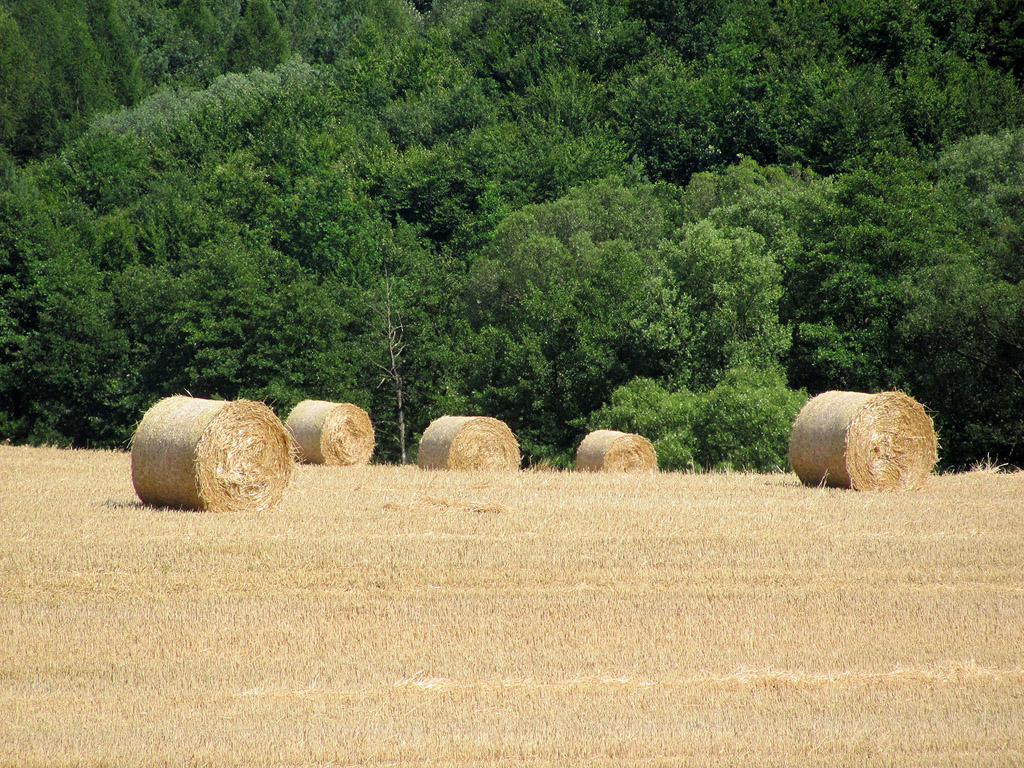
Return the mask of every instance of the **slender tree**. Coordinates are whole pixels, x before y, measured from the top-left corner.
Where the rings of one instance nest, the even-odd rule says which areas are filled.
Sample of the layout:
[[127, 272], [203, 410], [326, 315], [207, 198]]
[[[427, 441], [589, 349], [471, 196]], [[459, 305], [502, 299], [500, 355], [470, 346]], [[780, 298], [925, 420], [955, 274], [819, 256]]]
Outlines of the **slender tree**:
[[404, 339], [404, 326], [399, 312], [393, 301], [393, 278], [386, 275], [383, 282], [383, 296], [380, 302], [373, 307], [378, 323], [377, 330], [385, 345], [386, 351], [385, 363], [377, 363], [383, 374], [379, 386], [390, 383], [394, 390], [397, 435], [402, 465], [407, 463], [405, 406], [406, 392], [401, 370], [406, 346]]

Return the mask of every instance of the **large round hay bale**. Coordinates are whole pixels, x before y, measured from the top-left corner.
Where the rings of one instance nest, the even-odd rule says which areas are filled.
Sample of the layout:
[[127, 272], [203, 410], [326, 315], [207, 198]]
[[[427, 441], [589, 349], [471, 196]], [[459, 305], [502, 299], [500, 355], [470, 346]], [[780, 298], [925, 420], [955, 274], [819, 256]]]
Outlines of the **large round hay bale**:
[[368, 413], [358, 406], [348, 403], [338, 403], [316, 400], [304, 400], [296, 405], [286, 420], [286, 426], [298, 445], [301, 460], [310, 463], [346, 466], [367, 464], [375, 448], [375, 435], [374, 428]]
[[520, 468], [521, 458], [518, 441], [505, 423], [495, 418], [478, 416], [442, 416], [432, 422], [424, 432], [419, 445], [418, 464], [421, 468], [434, 469], [470, 470], [474, 469], [515, 471]]
[[597, 430], [587, 434], [576, 451], [576, 469], [587, 471], [638, 472], [653, 472], [657, 470], [657, 454], [651, 442], [641, 435], [613, 430]]
[[217, 401], [175, 395], [159, 401], [146, 412], [131, 442], [132, 480], [139, 498], [149, 505], [216, 511], [241, 512], [266, 510], [280, 503], [293, 469], [292, 442], [284, 426], [271, 409], [262, 403], [247, 400]]
[[884, 392], [876, 394], [842, 391], [828, 391], [810, 400], [799, 413], [793, 425], [790, 443], [790, 462], [802, 483], [812, 486], [824, 485], [862, 490], [902, 490], [920, 487], [937, 461], [937, 440], [932, 421], [921, 404], [902, 392]]

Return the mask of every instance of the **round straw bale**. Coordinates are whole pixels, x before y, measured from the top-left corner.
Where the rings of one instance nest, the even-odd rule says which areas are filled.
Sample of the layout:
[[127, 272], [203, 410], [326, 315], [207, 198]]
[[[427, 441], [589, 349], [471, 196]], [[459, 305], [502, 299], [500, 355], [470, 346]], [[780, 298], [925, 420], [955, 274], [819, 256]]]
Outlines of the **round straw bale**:
[[612, 430], [597, 430], [587, 434], [576, 451], [576, 469], [587, 471], [638, 472], [653, 472], [657, 470], [657, 454], [650, 441], [640, 435]]
[[827, 391], [810, 400], [799, 413], [793, 425], [790, 443], [790, 462], [802, 483], [812, 486], [824, 485], [862, 490], [906, 490], [920, 487], [937, 461], [937, 440], [932, 421], [921, 404], [903, 392], [885, 392], [874, 394], [843, 391]]
[[518, 441], [505, 423], [495, 418], [478, 416], [441, 416], [430, 424], [424, 432], [419, 445], [418, 464], [420, 468], [464, 470], [476, 469], [516, 471], [520, 468], [521, 458]]
[[366, 464], [373, 453], [375, 445], [375, 435], [373, 425], [367, 412], [353, 404], [311, 400], [304, 400], [296, 405], [287, 418], [286, 426], [294, 438], [300, 450], [300, 459], [308, 463], [346, 466]]
[[139, 498], [149, 505], [231, 512], [263, 511], [280, 503], [293, 469], [292, 442], [284, 426], [271, 409], [262, 403], [247, 400], [217, 401], [175, 395], [159, 401], [147, 411], [131, 440], [132, 480]]

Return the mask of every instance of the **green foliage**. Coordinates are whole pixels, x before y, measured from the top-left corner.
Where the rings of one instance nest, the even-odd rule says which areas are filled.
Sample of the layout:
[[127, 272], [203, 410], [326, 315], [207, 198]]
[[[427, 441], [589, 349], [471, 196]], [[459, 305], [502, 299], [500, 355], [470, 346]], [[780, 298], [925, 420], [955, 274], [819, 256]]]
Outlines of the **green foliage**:
[[631, 190], [615, 179], [579, 189], [554, 203], [525, 207], [499, 224], [492, 244], [473, 267], [467, 292], [467, 311], [477, 333], [476, 357], [466, 373], [469, 389], [484, 392], [479, 406], [509, 415], [528, 454], [550, 459], [567, 449], [573, 438], [568, 421], [597, 407], [618, 384], [673, 355], [662, 343], [673, 340], [675, 328], [664, 320], [668, 308], [663, 271], [651, 260], [658, 232], [659, 207], [650, 190]]
[[971, 41], [981, 40], [976, 44], [993, 64], [1012, 73], [1019, 82], [1024, 75], [1024, 9], [1014, 0], [979, 0], [974, 6], [974, 18], [966, 20], [965, 26], [971, 29]]
[[121, 445], [143, 406], [170, 392], [270, 398], [283, 409], [302, 396], [345, 398], [371, 408], [385, 460], [399, 457], [396, 390], [382, 371], [389, 353], [380, 310], [386, 303], [401, 326], [403, 405], [410, 445], [433, 416], [455, 411], [491, 413], [514, 426], [530, 459], [566, 464], [588, 413], [618, 413], [655, 436], [670, 467], [781, 467], [779, 440], [800, 390], [905, 388], [934, 410], [947, 464], [960, 466], [987, 454], [1024, 464], [1021, 409], [1024, 212], [1019, 8], [1000, 0], [820, 3], [816, 0], [660, 2], [585, 0], [483, 0], [437, 3], [396, 0], [151, 0], [0, 0], [0, 435], [18, 440]]
[[0, 9], [0, 56], [5, 59], [0, 76], [11, 90], [0, 90], [0, 114], [5, 114], [2, 141], [12, 154], [25, 158], [56, 150], [62, 142], [78, 133], [93, 114], [134, 102], [141, 94], [143, 86], [140, 76], [129, 23], [115, 0], [7, 0]]
[[477, 5], [469, 19], [456, 32], [456, 50], [462, 52], [476, 74], [494, 80], [503, 90], [521, 92], [538, 81], [547, 72], [555, 71], [571, 61], [577, 36], [572, 33], [572, 18], [565, 4], [559, 0], [496, 0], [491, 3]]
[[42, 77], [31, 53], [30, 46], [23, 35], [19, 24], [6, 8], [0, 6], [0, 102], [0, 143], [3, 147], [15, 149], [28, 131], [28, 126], [34, 106], [35, 95], [40, 87]]
[[985, 454], [1020, 463], [1024, 432], [1019, 415], [1024, 404], [1024, 265], [1020, 259], [1024, 242], [1024, 131], [1019, 130], [995, 136], [978, 136], [952, 148], [940, 159], [940, 190], [949, 202], [947, 210], [966, 235], [959, 249], [933, 252], [906, 287], [913, 303], [901, 326], [911, 358], [907, 362], [909, 373], [923, 399], [935, 409], [945, 461], [963, 467]]
[[891, 161], [874, 168], [854, 171], [825, 186], [817, 199], [809, 198], [798, 229], [800, 243], [785, 259], [789, 290], [784, 311], [796, 326], [790, 363], [792, 372], [811, 389], [841, 388], [870, 391], [901, 386], [899, 350], [892, 345], [892, 329], [907, 308], [907, 299], [901, 278], [919, 266], [942, 232], [944, 212], [935, 204], [932, 186], [916, 164]]
[[192, 266], [180, 275], [166, 268], [138, 266], [123, 273], [114, 286], [120, 319], [133, 343], [130, 356], [137, 389], [165, 394], [184, 391], [203, 397], [249, 397], [272, 399], [283, 408], [293, 405], [311, 391], [322, 392], [324, 397], [351, 394], [356, 388], [358, 351], [349, 339], [356, 322], [338, 297], [271, 251], [236, 240], [208, 244], [195, 254], [187, 254]]
[[709, 169], [720, 163], [730, 148], [722, 148], [722, 135], [716, 124], [716, 117], [732, 106], [728, 102], [733, 94], [727, 82], [720, 92], [712, 78], [702, 76], [694, 65], [662, 52], [649, 56], [622, 75], [627, 80], [615, 89], [617, 97], [612, 106], [622, 139], [638, 154], [657, 177], [678, 183], [683, 182], [693, 173]]
[[893, 329], [908, 309], [907, 279], [921, 267], [935, 248], [957, 248], [955, 234], [949, 230], [949, 213], [942, 205], [925, 162], [883, 156], [863, 167], [832, 178], [762, 169], [748, 162], [720, 176], [695, 177], [684, 200], [691, 217], [704, 217], [733, 226], [742, 222], [765, 238], [765, 247], [780, 263], [785, 291], [779, 302], [779, 320], [793, 328], [793, 341], [786, 355], [789, 380], [815, 392], [835, 387], [867, 391], [908, 386], [902, 363], [903, 350], [893, 342]]
[[706, 388], [719, 379], [727, 369], [741, 365], [767, 366], [777, 361], [789, 349], [789, 331], [779, 321], [779, 302], [782, 297], [781, 271], [763, 237], [750, 228], [718, 226], [705, 220], [679, 228], [662, 247], [665, 261], [674, 278], [675, 294], [673, 303], [678, 310], [684, 308], [691, 318], [688, 333], [689, 357], [694, 363], [687, 375], [676, 374], [677, 380], [690, 386]]
[[875, 391], [896, 388], [907, 390], [931, 408], [942, 439], [942, 460], [950, 466], [965, 466], [987, 453], [1020, 462], [1019, 420], [1012, 415], [1020, 410], [1019, 290], [1021, 137], [1010, 132], [997, 137], [980, 136], [951, 148], [937, 166], [920, 160], [883, 158], [832, 179], [762, 167], [748, 161], [722, 174], [695, 175], [682, 198], [685, 219], [746, 225], [761, 234], [783, 267], [785, 291], [780, 304], [780, 318], [794, 329], [793, 345], [784, 358], [790, 383], [813, 392], [836, 388]]
[[672, 230], [673, 202], [653, 186], [628, 187], [615, 178], [575, 190], [553, 203], [523, 208], [500, 224], [491, 246], [471, 269], [467, 310], [480, 334], [475, 370], [466, 374], [475, 389], [490, 392], [481, 404], [513, 416], [526, 452], [551, 460], [565, 455], [574, 437], [569, 423], [605, 402], [613, 389], [635, 376], [654, 376], [699, 389], [711, 388], [731, 366], [773, 364], [787, 350], [788, 334], [778, 321], [780, 271], [758, 234], [743, 228], [719, 228], [706, 221]]
[[637, 378], [613, 390], [608, 402], [580, 423], [585, 430], [605, 428], [643, 435], [652, 441], [658, 456], [659, 468], [666, 471], [697, 469], [698, 440], [694, 432], [694, 418], [697, 408], [697, 397], [687, 389], [670, 391], [653, 379]]
[[95, 445], [121, 442], [119, 423], [128, 415], [118, 409], [123, 394], [124, 335], [111, 321], [113, 306], [96, 269], [87, 261], [73, 234], [55, 225], [32, 188], [25, 187], [0, 195], [0, 299], [0, 431], [8, 439], [41, 443]]
[[238, 21], [239, 8], [237, 3], [212, 3], [207, 0], [182, 0], [179, 4], [157, 0], [123, 0], [135, 28], [139, 68], [146, 83], [153, 87], [169, 85], [203, 87], [207, 85], [218, 75], [223, 73], [227, 58], [227, 44]]
[[732, 470], [778, 471], [788, 467], [788, 446], [792, 423], [807, 397], [805, 392], [789, 390], [782, 372], [775, 369], [764, 370], [748, 367], [731, 369], [713, 389], [700, 396], [694, 427], [699, 447], [696, 458], [703, 467]]
[[780, 471], [787, 467], [789, 436], [793, 420], [806, 399], [806, 392], [789, 390], [779, 369], [759, 370], [750, 366], [730, 369], [715, 387], [708, 391], [696, 393], [686, 389], [671, 390], [650, 379], [638, 378], [614, 390], [608, 403], [587, 418], [585, 422], [588, 429], [606, 428], [642, 434], [651, 440], [657, 452], [660, 468], [666, 470], [731, 470]]
[[979, 254], [992, 274], [1012, 282], [1020, 282], [1024, 277], [1024, 264], [1020, 257], [1024, 249], [1024, 131], [1019, 129], [995, 135], [979, 135], [963, 142], [944, 153], [939, 163], [943, 188], [948, 196], [949, 207], [959, 207], [966, 229], [977, 239]]
[[246, 72], [253, 69], [269, 70], [286, 59], [289, 52], [289, 44], [276, 15], [268, 0], [247, 0], [233, 41], [228, 50], [229, 66], [234, 71]]

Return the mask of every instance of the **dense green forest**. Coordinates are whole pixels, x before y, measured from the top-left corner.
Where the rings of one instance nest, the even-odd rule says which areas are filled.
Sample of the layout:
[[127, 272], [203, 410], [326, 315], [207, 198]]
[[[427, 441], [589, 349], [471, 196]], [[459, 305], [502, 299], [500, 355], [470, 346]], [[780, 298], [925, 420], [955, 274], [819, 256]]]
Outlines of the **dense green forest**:
[[[990, 460], [1024, 466], [1024, 8], [1014, 0], [0, 0], [0, 441], [124, 447], [149, 404], [168, 394], [265, 400], [283, 416], [305, 397], [353, 402], [369, 409], [377, 428], [379, 461], [399, 461], [431, 419], [445, 413], [485, 413], [508, 421], [531, 463], [567, 464], [582, 434], [597, 426], [638, 430], [654, 440], [663, 468], [784, 468], [790, 423], [807, 396], [828, 389], [903, 389], [924, 403], [935, 418], [946, 468]], [[398, 408], [409, 428], [402, 447]]]

